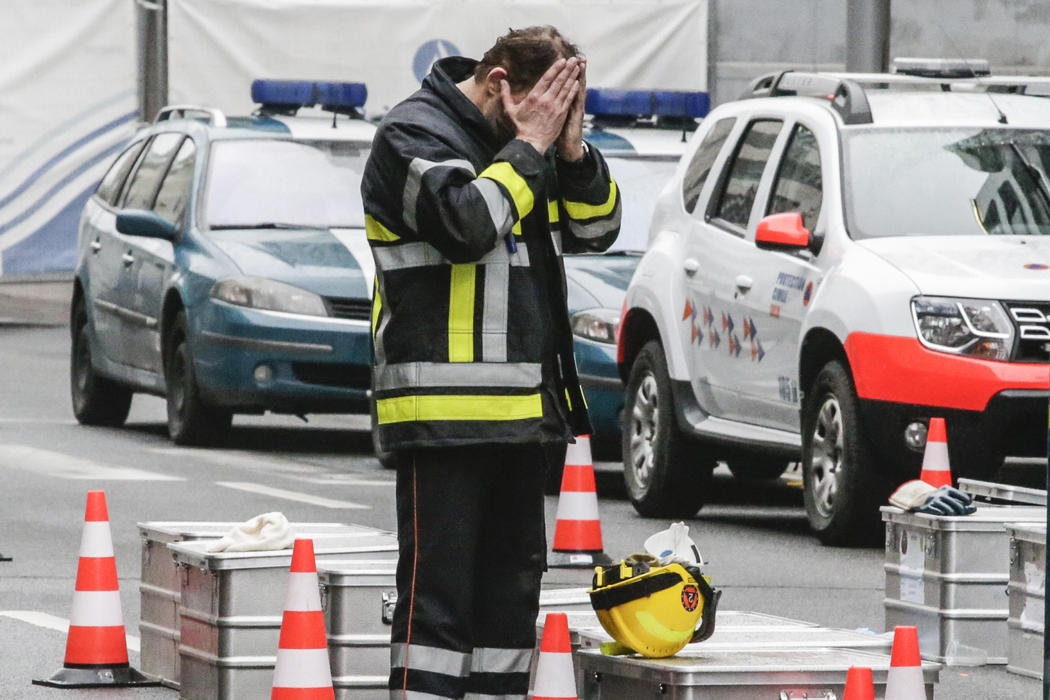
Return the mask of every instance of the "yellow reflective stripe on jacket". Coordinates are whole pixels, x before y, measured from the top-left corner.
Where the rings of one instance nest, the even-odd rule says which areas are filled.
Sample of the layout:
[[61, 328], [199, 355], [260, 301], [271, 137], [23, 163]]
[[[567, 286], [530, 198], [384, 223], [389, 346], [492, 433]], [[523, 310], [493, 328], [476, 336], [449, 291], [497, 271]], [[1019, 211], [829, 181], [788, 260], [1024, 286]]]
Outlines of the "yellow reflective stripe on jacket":
[[558, 202], [555, 200], [548, 200], [547, 204], [548, 206], [548, 219], [550, 223], [557, 223], [559, 220], [559, 211]]
[[482, 395], [422, 395], [397, 397], [377, 400], [376, 405], [378, 423], [385, 424], [413, 421], [474, 420], [518, 420], [542, 417], [542, 402], [540, 393], [516, 396]]
[[472, 362], [474, 358], [474, 316], [476, 268], [474, 264], [453, 264], [451, 270], [451, 277], [448, 322], [449, 333], [448, 346], [449, 362]]
[[378, 320], [379, 319], [382, 306], [381, 296], [379, 291], [378, 276], [374, 283], [374, 293], [371, 314], [371, 330], [373, 338], [375, 337]]
[[366, 214], [365, 219], [367, 239], [371, 240], [389, 242], [400, 240], [400, 237], [395, 234], [370, 215]]
[[518, 219], [524, 219], [531, 211], [534, 204], [534, 195], [526, 182], [508, 162], [496, 162], [485, 169], [479, 176], [493, 180], [502, 185], [509, 192], [517, 210]]
[[583, 220], [610, 215], [614, 209], [617, 197], [617, 187], [615, 181], [610, 178], [609, 185], [609, 196], [606, 202], [598, 205], [594, 205], [576, 202], [564, 201], [565, 208], [570, 217], [577, 220]]

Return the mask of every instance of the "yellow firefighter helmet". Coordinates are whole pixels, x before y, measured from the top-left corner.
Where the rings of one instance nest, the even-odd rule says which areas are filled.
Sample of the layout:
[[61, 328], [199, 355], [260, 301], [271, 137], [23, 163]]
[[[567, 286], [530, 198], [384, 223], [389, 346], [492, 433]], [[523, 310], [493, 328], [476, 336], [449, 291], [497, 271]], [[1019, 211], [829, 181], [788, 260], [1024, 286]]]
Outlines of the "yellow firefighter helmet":
[[721, 592], [712, 588], [708, 578], [702, 575], [698, 567], [676, 563], [660, 566], [655, 558], [646, 554], [632, 556], [612, 567], [596, 567], [593, 586], [589, 593], [592, 605], [602, 626], [617, 642], [646, 657], [659, 658], [673, 656], [691, 641], [702, 641], [713, 634], [717, 602]]

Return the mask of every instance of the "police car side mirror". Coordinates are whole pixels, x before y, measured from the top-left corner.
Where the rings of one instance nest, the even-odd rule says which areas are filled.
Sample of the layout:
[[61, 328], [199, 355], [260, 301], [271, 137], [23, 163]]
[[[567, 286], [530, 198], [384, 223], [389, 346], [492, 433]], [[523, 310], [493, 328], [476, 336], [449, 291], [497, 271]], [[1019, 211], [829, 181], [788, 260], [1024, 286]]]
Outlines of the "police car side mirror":
[[118, 213], [116, 219], [116, 230], [123, 234], [160, 239], [172, 242], [176, 239], [176, 227], [153, 211], [130, 209]]
[[760, 220], [757, 227], [755, 238], [756, 246], [761, 249], [788, 252], [796, 251], [808, 248], [810, 244], [811, 234], [803, 225], [800, 213], [789, 212], [769, 215]]

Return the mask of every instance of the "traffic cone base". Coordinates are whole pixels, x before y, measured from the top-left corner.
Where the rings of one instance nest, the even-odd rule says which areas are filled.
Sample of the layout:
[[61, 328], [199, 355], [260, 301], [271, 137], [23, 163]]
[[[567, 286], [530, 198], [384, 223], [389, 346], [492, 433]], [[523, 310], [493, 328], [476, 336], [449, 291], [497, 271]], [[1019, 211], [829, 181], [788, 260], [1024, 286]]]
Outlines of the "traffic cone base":
[[578, 436], [575, 443], [568, 445], [558, 505], [552, 551], [548, 557], [547, 566], [557, 568], [606, 566], [612, 563], [611, 559], [604, 553], [597, 501], [596, 486], [590, 448], [589, 436]]
[[953, 481], [950, 469], [949, 457], [945, 422], [943, 418], [933, 417], [930, 421], [920, 476], [921, 480], [935, 487], [951, 486]]
[[104, 491], [88, 491], [87, 501], [63, 667], [46, 680], [33, 679], [32, 684], [53, 687], [72, 688], [138, 686], [158, 686], [161, 682], [147, 678], [129, 665], [116, 566]]

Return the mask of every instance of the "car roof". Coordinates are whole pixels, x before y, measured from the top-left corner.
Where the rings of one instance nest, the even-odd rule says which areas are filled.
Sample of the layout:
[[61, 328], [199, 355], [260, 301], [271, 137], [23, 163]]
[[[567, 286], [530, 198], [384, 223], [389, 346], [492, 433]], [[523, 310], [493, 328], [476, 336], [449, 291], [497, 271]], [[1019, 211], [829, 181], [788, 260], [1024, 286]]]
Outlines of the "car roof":
[[308, 141], [332, 141], [371, 142], [376, 130], [375, 124], [362, 118], [338, 115], [318, 109], [301, 109], [297, 115], [269, 114], [261, 111], [249, 116], [226, 116], [215, 110], [200, 108], [168, 108], [167, 109], [187, 109], [186, 113], [179, 111], [145, 126], [142, 133], [147, 135], [169, 131], [177, 131], [209, 141], [255, 138], [285, 138]]
[[667, 159], [677, 160], [685, 150], [692, 130], [648, 125], [612, 127], [591, 125], [585, 130], [584, 137], [589, 143], [595, 146], [607, 157], [629, 157]]

